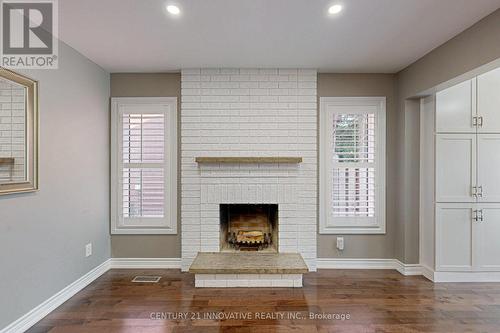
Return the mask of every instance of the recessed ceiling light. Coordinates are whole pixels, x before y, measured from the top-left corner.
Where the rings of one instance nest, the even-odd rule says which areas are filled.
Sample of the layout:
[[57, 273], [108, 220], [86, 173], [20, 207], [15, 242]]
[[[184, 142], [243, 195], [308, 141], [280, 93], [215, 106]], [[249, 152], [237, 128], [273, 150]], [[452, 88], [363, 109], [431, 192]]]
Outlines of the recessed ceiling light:
[[328, 11], [330, 15], [331, 14], [336, 14], [342, 11], [342, 5], [338, 4], [331, 6]]
[[174, 15], [178, 15], [180, 14], [180, 10], [179, 7], [178, 7], [174, 5], [168, 5], [166, 8], [169, 13]]

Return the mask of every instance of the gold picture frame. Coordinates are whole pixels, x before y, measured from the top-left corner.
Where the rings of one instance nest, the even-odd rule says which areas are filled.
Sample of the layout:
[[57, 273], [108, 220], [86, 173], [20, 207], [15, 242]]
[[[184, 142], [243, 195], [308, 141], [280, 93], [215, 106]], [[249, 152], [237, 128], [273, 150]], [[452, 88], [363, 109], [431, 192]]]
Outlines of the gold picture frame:
[[[5, 81], [9, 81], [19, 86], [24, 87], [24, 108], [25, 112], [24, 131], [24, 167], [23, 171], [24, 175], [24, 179], [17, 181], [0, 181], [0, 195], [15, 193], [31, 192], [39, 190], [38, 168], [39, 158], [39, 120], [38, 97], [38, 81], [32, 79], [26, 76], [4, 68], [0, 66], [0, 77]], [[5, 164], [8, 163], [14, 164], [14, 158], [10, 157], [2, 157], [1, 162]]]

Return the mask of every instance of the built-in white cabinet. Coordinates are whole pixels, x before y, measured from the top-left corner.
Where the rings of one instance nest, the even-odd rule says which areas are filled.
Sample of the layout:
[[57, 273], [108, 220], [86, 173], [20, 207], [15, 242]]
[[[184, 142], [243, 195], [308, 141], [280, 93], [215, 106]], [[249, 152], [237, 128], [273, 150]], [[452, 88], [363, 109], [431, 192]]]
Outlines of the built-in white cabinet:
[[438, 134], [436, 136], [436, 202], [500, 202], [500, 134], [472, 134], [468, 133], [460, 134]]
[[500, 109], [500, 67], [477, 77], [477, 101], [478, 129], [478, 133], [500, 133], [500, 115], [499, 117]]
[[500, 67], [470, 80], [465, 81], [449, 88], [443, 90], [436, 93], [436, 132], [441, 133], [500, 133]]
[[437, 204], [436, 209], [436, 270], [468, 271], [473, 269], [473, 204]]
[[480, 204], [482, 205], [477, 205], [476, 216], [477, 221], [474, 225], [475, 229], [474, 238], [476, 243], [474, 251], [475, 257], [473, 261], [477, 270], [486, 271], [500, 271], [500, 209], [500, 205]]
[[500, 243], [498, 239], [500, 232], [500, 204], [458, 204], [448, 203], [436, 205], [436, 270], [441, 271], [500, 271]]
[[477, 136], [477, 183], [477, 198], [479, 202], [500, 202], [500, 134], [481, 134]]
[[436, 109], [440, 111], [436, 113], [436, 131], [444, 133], [476, 133], [476, 105], [475, 101], [476, 79], [472, 79], [446, 89], [441, 91], [436, 94]]
[[473, 186], [475, 186], [476, 170], [476, 134], [438, 134], [436, 137], [436, 202], [471, 202], [475, 199], [472, 192]]
[[436, 93], [435, 98], [435, 128], [434, 152], [435, 170], [434, 197], [435, 217], [434, 221], [435, 245], [434, 267], [436, 271], [472, 273], [477, 272], [500, 272], [500, 68]]

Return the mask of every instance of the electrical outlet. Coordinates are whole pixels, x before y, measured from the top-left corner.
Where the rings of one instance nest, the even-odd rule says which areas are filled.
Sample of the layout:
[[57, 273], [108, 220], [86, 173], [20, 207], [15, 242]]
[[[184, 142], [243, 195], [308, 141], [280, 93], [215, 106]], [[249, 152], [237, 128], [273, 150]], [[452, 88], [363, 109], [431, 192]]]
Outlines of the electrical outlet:
[[344, 250], [344, 237], [337, 237], [337, 245], [336, 245], [338, 250]]
[[85, 247], [85, 256], [88, 257], [92, 255], [92, 243], [88, 243]]

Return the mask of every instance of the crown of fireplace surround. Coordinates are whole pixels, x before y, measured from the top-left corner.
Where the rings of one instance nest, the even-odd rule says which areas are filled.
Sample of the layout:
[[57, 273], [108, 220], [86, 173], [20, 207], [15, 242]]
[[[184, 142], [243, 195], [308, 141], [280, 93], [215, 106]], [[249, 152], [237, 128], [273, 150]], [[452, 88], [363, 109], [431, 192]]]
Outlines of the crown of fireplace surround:
[[[182, 270], [187, 271], [198, 252], [220, 252], [220, 204], [277, 204], [279, 208], [279, 253], [300, 253], [311, 271], [316, 269], [317, 187], [317, 132], [316, 71], [301, 69], [191, 69], [182, 71], [181, 138], [182, 159], [181, 163], [182, 205], [181, 209], [182, 251]], [[196, 163], [196, 156], [216, 157], [268, 157], [285, 156], [296, 161], [289, 163], [270, 163], [263, 160], [232, 162]]]

